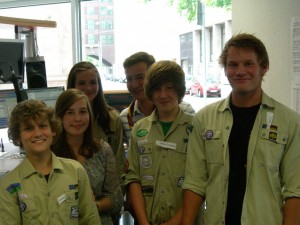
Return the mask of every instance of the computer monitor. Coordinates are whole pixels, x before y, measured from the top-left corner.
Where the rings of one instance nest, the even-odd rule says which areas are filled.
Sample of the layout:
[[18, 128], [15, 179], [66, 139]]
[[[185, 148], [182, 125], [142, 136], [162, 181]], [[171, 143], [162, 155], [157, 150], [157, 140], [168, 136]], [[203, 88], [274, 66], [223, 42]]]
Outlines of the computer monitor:
[[29, 99], [36, 99], [44, 101], [47, 105], [51, 107], [55, 107], [56, 100], [60, 94], [64, 91], [64, 86], [60, 86], [58, 87], [53, 87], [37, 88], [27, 89], [25, 90]]
[[24, 82], [24, 78], [25, 56], [25, 42], [24, 40], [14, 39], [0, 39], [0, 75], [2, 75], [2, 79], [0, 79], [0, 83], [11, 83], [12, 70], [14, 71], [15, 75], [19, 80], [19, 81], [23, 83]]
[[15, 91], [14, 89], [11, 89], [7, 90], [0, 90], [0, 128], [4, 128], [8, 127], [8, 123], [10, 114], [13, 109], [17, 104], [17, 100]]

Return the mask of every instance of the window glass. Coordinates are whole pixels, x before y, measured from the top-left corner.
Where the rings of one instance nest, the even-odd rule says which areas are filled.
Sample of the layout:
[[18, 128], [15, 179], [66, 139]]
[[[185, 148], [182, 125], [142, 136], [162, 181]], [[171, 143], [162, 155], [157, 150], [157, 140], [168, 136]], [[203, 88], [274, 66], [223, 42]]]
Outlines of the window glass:
[[[180, 15], [176, 5], [170, 6], [168, 0], [143, 2], [139, 0], [99, 0], [83, 1], [77, 0], [71, 2], [77, 7], [71, 7], [71, 3], [53, 4], [6, 9], [0, 9], [0, 15], [5, 16], [45, 20], [53, 20], [57, 22], [57, 28], [37, 28], [38, 54], [45, 57], [48, 86], [54, 86], [65, 85], [67, 75], [73, 64], [73, 54], [77, 57], [76, 61], [85, 60], [90, 61], [96, 65], [102, 77], [104, 90], [126, 90], [124, 70], [122, 64], [126, 57], [138, 51], [145, 51], [151, 54], [158, 60], [166, 59], [174, 60], [181, 65], [186, 74], [187, 93], [184, 100], [191, 102], [196, 110], [203, 106], [219, 99], [227, 96], [228, 92], [223, 92], [223, 84], [226, 80], [223, 71], [220, 67], [217, 60], [227, 38], [231, 36], [231, 14], [223, 9], [204, 7], [200, 7], [201, 18], [197, 16], [198, 20], [189, 23], [184, 15]], [[14, 38], [14, 25], [0, 24], [0, 38]], [[71, 18], [71, 10], [75, 8], [79, 8], [78, 12], [74, 12], [80, 19], [79, 27]], [[77, 28], [73, 35], [80, 34], [79, 43], [72, 43], [72, 28]], [[217, 84], [218, 88], [211, 89], [213, 94], [206, 92], [213, 84]], [[203, 93], [199, 94], [199, 84]], [[218, 92], [219, 86], [222, 90], [219, 96]], [[72, 49], [73, 46], [79, 46], [78, 49]], [[44, 0], [43, 4], [48, 1]]]
[[[72, 51], [71, 8], [71, 3], [65, 3], [61, 4], [56, 4], [25, 7], [6, 9], [0, 9], [0, 15], [3, 16], [29, 19], [57, 21], [57, 28], [37, 27], [36, 32], [37, 54], [44, 57], [45, 62], [47, 82], [49, 87], [54, 86], [65, 86], [66, 82], [66, 77], [72, 65]], [[0, 24], [0, 38], [5, 38], [14, 39], [15, 37], [14, 25]], [[26, 39], [26, 34], [22, 34], [20, 39]], [[25, 77], [24, 89], [26, 87], [26, 75]]]

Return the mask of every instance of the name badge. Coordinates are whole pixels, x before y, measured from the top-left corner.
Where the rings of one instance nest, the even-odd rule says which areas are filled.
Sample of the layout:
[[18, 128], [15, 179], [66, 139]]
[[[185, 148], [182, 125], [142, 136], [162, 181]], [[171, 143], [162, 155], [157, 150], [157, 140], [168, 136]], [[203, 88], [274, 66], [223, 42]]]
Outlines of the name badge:
[[168, 142], [160, 141], [156, 141], [156, 145], [161, 146], [159, 147], [167, 148], [175, 150], [176, 148], [176, 143]]

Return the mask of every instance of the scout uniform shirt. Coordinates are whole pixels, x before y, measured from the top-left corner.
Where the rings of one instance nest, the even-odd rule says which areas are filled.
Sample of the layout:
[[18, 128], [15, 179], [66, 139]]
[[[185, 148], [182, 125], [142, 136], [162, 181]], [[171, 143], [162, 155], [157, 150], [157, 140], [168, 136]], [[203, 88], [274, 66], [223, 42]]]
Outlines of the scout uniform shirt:
[[12, 171], [0, 179], [0, 225], [76, 225], [80, 224], [85, 225], [99, 225], [101, 224], [97, 209], [92, 197], [92, 193], [87, 175], [80, 163], [74, 160], [56, 157], [52, 152], [52, 170], [47, 181], [44, 176], [36, 171], [28, 159], [26, 158]]
[[[131, 104], [120, 113], [120, 118], [122, 123], [123, 131], [123, 139], [125, 143], [129, 144], [131, 132], [132, 128], [137, 121], [145, 117], [145, 115], [140, 111], [137, 100], [134, 100]], [[195, 111], [192, 106], [188, 103], [182, 100], [179, 106], [184, 112], [191, 114], [195, 114]]]
[[[300, 197], [300, 181], [299, 177], [300, 165], [300, 116], [280, 103], [269, 97], [263, 92], [261, 105], [257, 114], [249, 140], [246, 170], [246, 189], [242, 208], [241, 225], [282, 225], [284, 200], [290, 197]], [[203, 224], [207, 225], [224, 224], [227, 202], [228, 183], [229, 171], [229, 163], [228, 142], [233, 122], [232, 114], [229, 106], [230, 102], [230, 95], [228, 98], [212, 104], [200, 110], [195, 116], [194, 121], [195, 125], [189, 141], [188, 148], [186, 173], [183, 189], [188, 189], [202, 196], [205, 196], [206, 204], [203, 220]]]
[[184, 113], [181, 109], [175, 120], [172, 124], [167, 134], [164, 136], [162, 128], [157, 118], [157, 114], [156, 110], [148, 117], [144, 118], [137, 122], [132, 131], [131, 138], [131, 142], [128, 155], [129, 167], [129, 171], [125, 181], [126, 185], [132, 182], [140, 182], [146, 205], [147, 214], [150, 224], [155, 225], [167, 221], [174, 216], [181, 207], [182, 199], [182, 191], [181, 186], [184, 179], [185, 164], [188, 139], [192, 128], [191, 123], [194, 115]]

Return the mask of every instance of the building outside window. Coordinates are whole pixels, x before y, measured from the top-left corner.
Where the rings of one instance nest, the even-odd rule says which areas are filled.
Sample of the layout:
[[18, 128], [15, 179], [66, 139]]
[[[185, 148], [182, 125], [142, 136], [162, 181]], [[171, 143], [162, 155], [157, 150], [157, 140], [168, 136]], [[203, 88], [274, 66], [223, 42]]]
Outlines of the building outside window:
[[[45, 56], [48, 86], [54, 86], [65, 85], [67, 74], [74, 63], [80, 60], [89, 60], [97, 65], [105, 83], [104, 88], [109, 90], [120, 89], [126, 89], [126, 84], [118, 83], [124, 76], [122, 65], [125, 58], [136, 51], [146, 51], [154, 55], [157, 60], [166, 59], [172, 59], [182, 65], [187, 75], [205, 81], [205, 73], [215, 74], [217, 70], [209, 68], [205, 71], [204, 59], [206, 52], [209, 52], [209, 61], [214, 69], [218, 66], [214, 52], [213, 44], [215, 38], [212, 34], [221, 35], [221, 43], [225, 43], [230, 31], [226, 26], [231, 23], [231, 17], [227, 15], [223, 18], [219, 9], [216, 15], [212, 13], [212, 9], [201, 7], [205, 19], [200, 25], [195, 21], [189, 24], [185, 17], [178, 14], [176, 7], [172, 7], [165, 1], [151, 1], [147, 4], [138, 0], [103, 0], [81, 1], [77, 0], [55, 4], [46, 4], [47, 0], [43, 0], [43, 5], [23, 7], [17, 7], [1, 9], [0, 1], [0, 15], [14, 17], [44, 20], [53, 20], [57, 22], [57, 28], [37, 28], [37, 39], [39, 55]], [[14, 38], [14, 25], [0, 24], [0, 38]], [[215, 25], [223, 23], [220, 33], [214, 33]], [[79, 9], [75, 13], [75, 17], [79, 18], [80, 23], [76, 24], [76, 20], [72, 16], [73, 9]], [[210, 27], [210, 38], [205, 38], [205, 31], [206, 27]], [[202, 47], [204, 41], [209, 42], [208, 49]], [[221, 21], [211, 22], [209, 16], [216, 18]], [[11, 2], [18, 2], [13, 0]]]

